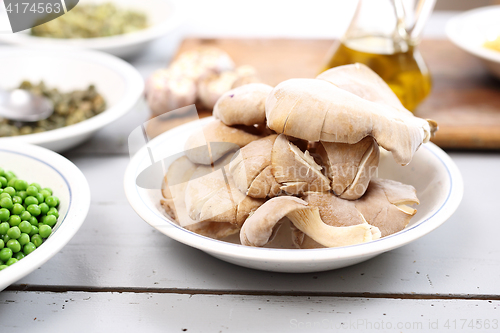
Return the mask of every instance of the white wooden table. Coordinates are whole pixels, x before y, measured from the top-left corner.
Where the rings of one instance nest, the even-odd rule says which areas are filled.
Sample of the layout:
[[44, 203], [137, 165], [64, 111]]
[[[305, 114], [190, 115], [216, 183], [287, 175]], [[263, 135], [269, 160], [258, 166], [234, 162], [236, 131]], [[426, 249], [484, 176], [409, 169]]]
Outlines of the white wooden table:
[[[369, 261], [340, 270], [310, 274], [285, 274], [257, 271], [232, 265], [172, 240], [156, 231], [140, 219], [128, 204], [123, 191], [122, 180], [128, 161], [127, 137], [133, 129], [148, 118], [146, 107], [140, 107], [98, 133], [94, 138], [65, 155], [81, 169], [88, 179], [92, 193], [92, 203], [87, 220], [77, 234], [62, 251], [39, 269], [0, 293], [0, 332], [157, 332], [285, 332], [292, 331], [315, 332], [328, 331], [363, 332], [367, 331], [384, 332], [481, 332], [500, 331], [500, 220], [498, 216], [500, 179], [500, 153], [449, 152], [464, 176], [465, 192], [462, 204], [452, 218], [436, 231], [406, 246], [381, 255]], [[179, 39], [187, 31], [181, 29], [173, 36], [161, 39], [131, 62], [146, 77], [155, 69], [167, 63]], [[429, 36], [442, 36], [445, 15], [436, 15], [430, 25]], [[265, 36], [262, 27], [257, 35]]]

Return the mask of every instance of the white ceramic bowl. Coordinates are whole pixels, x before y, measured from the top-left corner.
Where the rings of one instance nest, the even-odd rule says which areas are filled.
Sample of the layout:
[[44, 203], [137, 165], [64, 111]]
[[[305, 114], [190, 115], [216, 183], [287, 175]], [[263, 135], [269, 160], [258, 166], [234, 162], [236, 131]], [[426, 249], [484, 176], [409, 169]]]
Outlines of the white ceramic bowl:
[[27, 275], [42, 265], [62, 249], [76, 233], [85, 219], [90, 205], [90, 189], [85, 177], [79, 169], [70, 161], [58, 154], [46, 149], [32, 145], [19, 143], [0, 144], [0, 166], [7, 171], [13, 171], [21, 179], [31, 182], [37, 182], [43, 187], [50, 187], [55, 195], [60, 199], [59, 211], [60, 215], [51, 235], [39, 248], [18, 262], [0, 272], [0, 291], [16, 281]]
[[28, 46], [45, 47], [51, 49], [59, 49], [72, 48], [89, 49], [103, 51], [117, 56], [124, 57], [131, 56], [141, 51], [153, 40], [164, 35], [178, 27], [184, 20], [186, 16], [186, 11], [185, 6], [181, 0], [173, 1], [161, 0], [81, 0], [77, 6], [89, 3], [96, 3], [111, 2], [120, 8], [137, 10], [146, 14], [150, 25], [148, 28], [132, 33], [107, 37], [80, 39], [67, 39], [51, 38], [31, 36], [28, 30], [13, 34], [0, 34], [0, 42], [16, 45]]
[[446, 34], [451, 41], [459, 47], [477, 57], [483, 62], [493, 75], [500, 78], [500, 51], [496, 51], [483, 47], [484, 41], [496, 39], [500, 34], [500, 5], [484, 7], [465, 12], [449, 20], [446, 26]]
[[[421, 203], [418, 207], [418, 211], [404, 231], [368, 243], [336, 248], [303, 250], [293, 249], [277, 249], [248, 247], [216, 240], [195, 234], [173, 223], [164, 213], [159, 203], [161, 198], [160, 190], [152, 190], [144, 189], [136, 185], [137, 176], [151, 164], [148, 150], [144, 147], [135, 154], [131, 160], [124, 177], [124, 187], [128, 201], [139, 216], [152, 226], [169, 237], [221, 259], [242, 266], [263, 270], [283, 272], [313, 272], [339, 268], [355, 264], [414, 241], [435, 229], [448, 219], [458, 207], [463, 194], [463, 183], [459, 170], [449, 156], [434, 144], [429, 143], [422, 146], [415, 155], [411, 164], [405, 167], [396, 164], [390, 155], [383, 155], [380, 162], [379, 177], [392, 179], [415, 186]], [[191, 122], [168, 131], [148, 143], [155, 161], [159, 161], [183, 151], [184, 142], [195, 129], [213, 119], [211, 117], [200, 121], [199, 124]], [[162, 174], [158, 171], [153, 183], [162, 184]]]
[[63, 151], [75, 146], [89, 138], [98, 130], [116, 120], [134, 108], [142, 95], [144, 87], [144, 80], [134, 67], [119, 58], [100, 52], [71, 50], [60, 51], [32, 48], [10, 47], [0, 47], [0, 88], [9, 90], [15, 88], [25, 79], [35, 83], [43, 80], [48, 87], [56, 88], [63, 92], [78, 89], [86, 89], [90, 84], [94, 84], [98, 92], [102, 94], [107, 103], [107, 109], [99, 115], [73, 125], [46, 132], [21, 136], [0, 138], [0, 143], [10, 140], [35, 144], [56, 151]]

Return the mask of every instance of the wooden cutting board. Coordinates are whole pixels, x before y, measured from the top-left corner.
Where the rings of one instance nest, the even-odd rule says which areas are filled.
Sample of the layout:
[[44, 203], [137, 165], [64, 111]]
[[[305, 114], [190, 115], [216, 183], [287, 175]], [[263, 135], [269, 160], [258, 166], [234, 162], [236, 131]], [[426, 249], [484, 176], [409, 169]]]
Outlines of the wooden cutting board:
[[[433, 77], [433, 89], [430, 96], [416, 109], [416, 115], [425, 118], [431, 118], [437, 121], [440, 129], [433, 141], [441, 147], [448, 148], [500, 149], [500, 82], [489, 75], [479, 60], [456, 47], [447, 40], [424, 40], [421, 44], [420, 49]], [[311, 78], [316, 76], [333, 42], [329, 40], [254, 39], [185, 39], [176, 54], [203, 45], [212, 45], [225, 50], [233, 59], [237, 65], [249, 64], [256, 68], [262, 82], [273, 85], [290, 78]], [[201, 111], [201, 116], [209, 115], [210, 111]], [[163, 131], [174, 124], [164, 124]]]

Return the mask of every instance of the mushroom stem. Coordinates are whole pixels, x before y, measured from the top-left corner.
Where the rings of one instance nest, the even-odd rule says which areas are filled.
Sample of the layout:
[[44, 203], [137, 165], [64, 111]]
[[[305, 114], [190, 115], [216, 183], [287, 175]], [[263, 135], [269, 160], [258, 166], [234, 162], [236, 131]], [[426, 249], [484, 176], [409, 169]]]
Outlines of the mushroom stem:
[[345, 227], [336, 227], [330, 226], [324, 223], [321, 218], [317, 207], [303, 207], [305, 208], [295, 210], [287, 214], [287, 216], [297, 228], [317, 242], [326, 247], [337, 247], [363, 243], [380, 238], [381, 234], [378, 228], [366, 223]]

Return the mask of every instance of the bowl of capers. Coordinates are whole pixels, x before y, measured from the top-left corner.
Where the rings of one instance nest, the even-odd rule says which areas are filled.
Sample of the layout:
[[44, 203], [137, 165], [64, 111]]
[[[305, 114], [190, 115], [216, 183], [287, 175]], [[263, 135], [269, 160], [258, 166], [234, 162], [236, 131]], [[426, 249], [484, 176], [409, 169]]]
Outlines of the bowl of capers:
[[68, 50], [52, 50], [40, 48], [0, 47], [0, 89], [5, 91], [23, 89], [35, 95], [43, 96], [52, 102], [54, 110], [48, 118], [30, 122], [8, 119], [0, 116], [0, 143], [6, 141], [15, 141], [35, 144], [59, 152], [69, 149], [88, 139], [101, 128], [113, 122], [133, 109], [142, 97], [144, 86], [144, 80], [134, 67], [119, 58], [98, 51]]
[[[80, 2], [65, 14], [45, 23], [14, 34], [0, 34], [0, 41], [6, 43], [14, 45], [39, 46], [62, 49], [75, 47], [103, 51], [121, 57], [128, 57], [143, 51], [148, 43], [172, 31], [181, 24], [186, 16], [186, 6], [183, 1], [175, 0], [89, 0]], [[57, 11], [58, 7], [52, 10]]]

